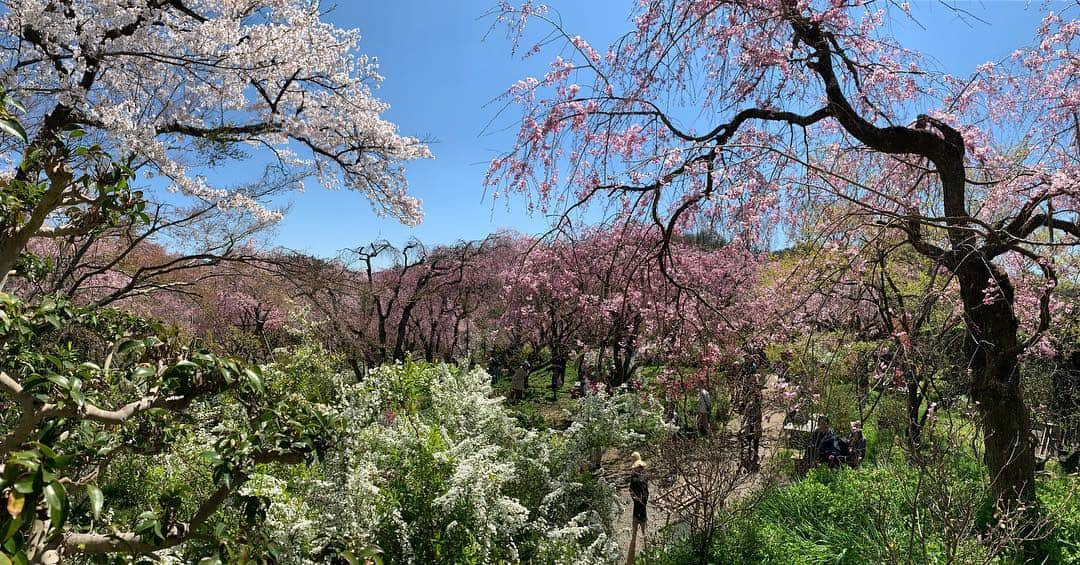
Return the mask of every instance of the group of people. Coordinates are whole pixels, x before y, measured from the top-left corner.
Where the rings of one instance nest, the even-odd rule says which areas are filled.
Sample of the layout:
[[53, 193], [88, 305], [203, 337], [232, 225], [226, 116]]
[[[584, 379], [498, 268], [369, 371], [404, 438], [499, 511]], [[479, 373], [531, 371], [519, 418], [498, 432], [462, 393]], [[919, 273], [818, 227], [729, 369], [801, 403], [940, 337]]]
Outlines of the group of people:
[[813, 464], [825, 464], [832, 468], [838, 468], [845, 464], [857, 469], [865, 455], [866, 449], [866, 440], [863, 435], [861, 422], [855, 421], [850, 423], [851, 432], [848, 438], [842, 438], [831, 428], [829, 420], [826, 416], [819, 416], [817, 426], [811, 435], [808, 447], [807, 461]]
[[[495, 386], [505, 373], [509, 375], [510, 381], [509, 393], [508, 397], [511, 402], [518, 402], [524, 400], [526, 391], [529, 387], [529, 376], [538, 368], [528, 360], [509, 360], [494, 356], [490, 356], [487, 361], [487, 369], [491, 376], [491, 386]], [[577, 355], [576, 367], [577, 379], [574, 387], [570, 392], [572, 396], [576, 398], [584, 395], [592, 382], [592, 375], [584, 353]], [[552, 401], [557, 400], [558, 392], [564, 387], [566, 374], [566, 363], [554, 362], [548, 365], [540, 366], [550, 366], [551, 372], [550, 389], [552, 393]]]
[[528, 361], [517, 361], [500, 356], [488, 355], [483, 363], [490, 376], [490, 383], [492, 387], [496, 386], [505, 373], [509, 374], [510, 380], [509, 401], [514, 402], [523, 400], [528, 383], [528, 376], [531, 371], [531, 367]]

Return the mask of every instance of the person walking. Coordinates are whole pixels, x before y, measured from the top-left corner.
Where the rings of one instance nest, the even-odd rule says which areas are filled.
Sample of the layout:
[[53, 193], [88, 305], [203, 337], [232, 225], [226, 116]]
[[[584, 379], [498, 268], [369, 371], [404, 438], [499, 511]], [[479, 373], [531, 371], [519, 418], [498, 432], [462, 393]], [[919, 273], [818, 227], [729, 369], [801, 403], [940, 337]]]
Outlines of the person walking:
[[510, 395], [511, 401], [519, 401], [523, 400], [525, 392], [527, 374], [525, 364], [520, 364], [515, 371], [512, 378]]
[[627, 565], [632, 564], [635, 558], [636, 550], [637, 532], [640, 527], [643, 547], [645, 542], [647, 519], [647, 507], [649, 496], [649, 489], [648, 480], [645, 474], [646, 464], [642, 459], [640, 453], [634, 451], [631, 455], [630, 479], [629, 484], [630, 493], [633, 504], [632, 513], [632, 531], [627, 560]]
[[755, 473], [760, 467], [759, 453], [762, 434], [762, 385], [757, 374], [749, 374], [747, 378], [747, 385], [744, 397], [743, 415], [740, 436], [743, 450], [741, 463], [744, 469]]
[[558, 392], [563, 387], [565, 376], [567, 359], [563, 358], [558, 358], [553, 361], [551, 369], [551, 383], [550, 387], [552, 392], [552, 402], [556, 401]]
[[498, 360], [495, 356], [488, 354], [486, 360], [486, 369], [489, 373], [491, 386], [494, 387], [498, 384], [500, 368]]
[[699, 390], [698, 401], [698, 420], [697, 425], [698, 431], [701, 436], [709, 435], [711, 426], [710, 419], [710, 415], [712, 404], [712, 399], [708, 390], [704, 388]]

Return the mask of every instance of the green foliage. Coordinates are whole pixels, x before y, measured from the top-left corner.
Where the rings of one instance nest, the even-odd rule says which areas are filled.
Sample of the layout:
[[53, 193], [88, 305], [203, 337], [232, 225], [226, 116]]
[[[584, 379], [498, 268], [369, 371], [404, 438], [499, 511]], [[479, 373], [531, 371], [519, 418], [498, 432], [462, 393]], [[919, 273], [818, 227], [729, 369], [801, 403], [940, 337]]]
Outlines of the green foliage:
[[[334, 414], [284, 384], [276, 371], [269, 386], [263, 368], [213, 354], [159, 324], [117, 311], [74, 306], [51, 296], [31, 304], [0, 292], [0, 369], [6, 394], [15, 400], [0, 418], [0, 491], [10, 511], [0, 514], [0, 542], [4, 554], [17, 561], [42, 548], [28, 545], [74, 532], [129, 531], [145, 544], [154, 545], [188, 533], [187, 527], [200, 527], [209, 515], [187, 524], [216, 489], [235, 490], [264, 463], [302, 463], [327, 449], [340, 428]], [[36, 538], [30, 534], [44, 515], [49, 538]], [[297, 356], [306, 360], [312, 356], [300, 351]]]
[[[1018, 543], [990, 521], [985, 506], [987, 498], [986, 478], [978, 461], [965, 456], [947, 456], [923, 467], [896, 458], [855, 470], [813, 469], [805, 479], [788, 484], [767, 487], [755, 503], [732, 510], [730, 525], [712, 548], [710, 563], [858, 564], [865, 563], [952, 563], [1015, 562]], [[1080, 485], [1075, 477], [1060, 477], [1041, 482], [1037, 493], [1050, 522], [1039, 545], [1044, 546], [1046, 563], [1080, 563], [1080, 507], [1075, 498]], [[671, 545], [643, 555], [642, 562], [662, 564], [693, 563], [689, 543], [679, 538]]]
[[867, 456], [873, 459], [875, 451], [879, 450], [903, 441], [907, 433], [908, 416], [907, 409], [907, 399], [899, 394], [887, 394], [881, 395], [875, 408], [873, 422], [876, 435], [873, 443], [869, 444], [871, 453]]
[[1080, 499], [1080, 481], [1075, 474], [1070, 476], [1057, 476], [1041, 482], [1037, 492], [1039, 501], [1046, 516], [1050, 517], [1051, 530], [1039, 545], [1046, 555], [1047, 563], [1058, 563], [1064, 565], [1073, 565], [1080, 564]]
[[18, 101], [7, 94], [6, 92], [0, 91], [0, 129], [5, 134], [15, 137], [24, 143], [28, 143], [29, 139], [26, 132], [21, 123], [12, 111], [13, 110], [21, 113], [25, 112], [25, 108]]

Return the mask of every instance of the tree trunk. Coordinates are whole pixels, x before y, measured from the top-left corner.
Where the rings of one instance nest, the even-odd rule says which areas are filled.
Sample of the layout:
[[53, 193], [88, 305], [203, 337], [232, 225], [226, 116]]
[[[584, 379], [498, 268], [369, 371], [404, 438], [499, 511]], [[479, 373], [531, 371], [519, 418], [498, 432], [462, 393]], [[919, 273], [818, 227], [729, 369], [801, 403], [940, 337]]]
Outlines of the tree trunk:
[[[977, 402], [984, 439], [985, 461], [991, 475], [993, 498], [1008, 508], [1034, 501], [1035, 491], [1035, 452], [1030, 437], [1030, 417], [1022, 392], [1018, 365], [1020, 350], [1018, 338], [1018, 321], [1013, 312], [1014, 292], [1008, 277], [998, 269], [983, 262], [981, 268], [963, 270], [958, 277], [965, 306], [965, 315], [969, 333], [967, 344], [972, 365], [972, 399]], [[986, 300], [988, 289], [995, 300]]]
[[632, 341], [627, 340], [627, 342], [612, 344], [612, 373], [609, 377], [609, 385], [612, 387], [618, 387], [628, 382], [632, 379], [634, 371], [636, 367], [636, 348]]
[[1030, 418], [1020, 386], [1017, 365], [1017, 355], [991, 355], [985, 366], [975, 369], [975, 379], [972, 396], [978, 403], [984, 437], [986, 463], [990, 471], [993, 492], [995, 499], [1011, 505], [1012, 501], [1032, 502], [1035, 492], [1035, 455], [1030, 436]]
[[357, 359], [351, 356], [347, 358], [347, 362], [352, 370], [356, 379], [356, 382], [363, 382], [365, 375], [365, 370], [361, 366]]
[[920, 418], [920, 406], [922, 402], [922, 395], [919, 394], [919, 381], [916, 375], [909, 373], [909, 380], [907, 384], [907, 440], [909, 447], [913, 450], [918, 450], [921, 442], [921, 434], [922, 428]]
[[402, 310], [401, 318], [398, 324], [395, 341], [393, 349], [393, 360], [403, 360], [405, 351], [405, 342], [408, 323], [411, 318], [412, 312], [416, 305], [416, 301], [411, 301], [406, 304]]
[[[942, 121], [926, 115], [919, 115], [914, 127], [878, 127], [860, 115], [847, 99], [834, 67], [834, 55], [829, 36], [819, 25], [802, 16], [796, 2], [789, 0], [785, 2], [795, 37], [814, 47], [815, 55], [809, 65], [822, 79], [830, 113], [847, 132], [874, 150], [889, 154], [912, 154], [924, 157], [935, 166], [941, 185], [942, 206], [945, 213], [950, 248], [945, 252], [923, 241], [920, 223], [914, 220], [904, 229], [912, 246], [923, 254], [943, 260], [957, 276], [965, 310], [965, 320], [970, 336], [969, 346], [972, 362], [972, 398], [979, 403], [986, 453], [986, 462], [993, 480], [993, 493], [998, 501], [1010, 508], [1034, 498], [1034, 452], [1028, 439], [1029, 419], [1020, 386], [1017, 364], [1020, 352], [1017, 336], [1018, 322], [1013, 312], [1014, 292], [1007, 275], [991, 262], [992, 258], [978, 245], [977, 230], [970, 230], [974, 222], [967, 209], [965, 142], [963, 134]], [[991, 285], [1000, 293], [996, 300], [983, 302]]]

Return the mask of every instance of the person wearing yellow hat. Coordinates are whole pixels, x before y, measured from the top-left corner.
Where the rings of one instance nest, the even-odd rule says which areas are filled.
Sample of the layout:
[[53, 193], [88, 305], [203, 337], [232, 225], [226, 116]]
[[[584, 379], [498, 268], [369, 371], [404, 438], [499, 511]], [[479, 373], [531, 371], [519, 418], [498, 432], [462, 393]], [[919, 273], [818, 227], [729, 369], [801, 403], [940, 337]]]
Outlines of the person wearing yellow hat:
[[645, 471], [647, 465], [638, 452], [632, 452], [631, 457], [629, 489], [633, 503], [632, 522], [632, 531], [628, 563], [632, 563], [635, 552], [637, 532], [640, 527], [644, 545], [644, 538], [646, 533], [647, 513], [647, 507], [649, 495], [649, 486]]

